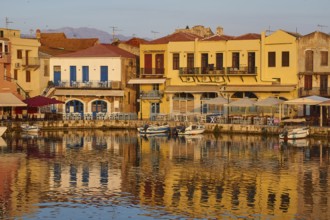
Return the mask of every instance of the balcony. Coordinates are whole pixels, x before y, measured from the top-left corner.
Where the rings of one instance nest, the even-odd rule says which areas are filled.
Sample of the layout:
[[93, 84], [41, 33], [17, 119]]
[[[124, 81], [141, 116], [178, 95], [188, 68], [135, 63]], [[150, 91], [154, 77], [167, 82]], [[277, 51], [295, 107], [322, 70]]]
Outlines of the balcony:
[[299, 97], [309, 96], [314, 95], [328, 97], [330, 97], [330, 87], [327, 88], [313, 87], [309, 89], [303, 88], [299, 88]]
[[161, 99], [163, 96], [163, 92], [156, 90], [152, 91], [150, 91], [141, 93], [142, 97], [140, 98], [145, 99]]
[[38, 57], [27, 57], [29, 58], [23, 57], [22, 60], [22, 66], [25, 68], [38, 68], [40, 65], [40, 61]]
[[227, 67], [227, 75], [244, 75], [248, 74], [255, 75], [257, 74], [257, 67], [238, 67], [240, 68]]
[[61, 88], [80, 89], [82, 88], [87, 89], [107, 89], [120, 90], [122, 86], [120, 81], [77, 81], [61, 81], [54, 83], [55, 88]]
[[11, 55], [8, 53], [0, 52], [0, 63], [5, 63], [7, 64], [11, 63]]
[[164, 77], [165, 69], [166, 68], [141, 68], [140, 71], [141, 78], [162, 78]]

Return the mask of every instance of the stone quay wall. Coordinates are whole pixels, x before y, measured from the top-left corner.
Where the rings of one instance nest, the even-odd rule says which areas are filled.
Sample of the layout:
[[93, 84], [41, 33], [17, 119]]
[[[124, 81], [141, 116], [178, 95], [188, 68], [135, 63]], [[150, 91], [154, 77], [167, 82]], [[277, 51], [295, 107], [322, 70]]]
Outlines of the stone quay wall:
[[[164, 122], [151, 121], [131, 120], [62, 120], [58, 121], [14, 121], [4, 121], [0, 124], [7, 126], [7, 132], [19, 131], [21, 130], [20, 126], [25, 123], [32, 124], [36, 124], [40, 126], [42, 130], [77, 129], [136, 129], [141, 126], [147, 123], [150, 124], [163, 124]], [[256, 125], [228, 124], [224, 124], [206, 123], [205, 125], [207, 133], [213, 133], [246, 134], [250, 134], [277, 135], [281, 133], [284, 128], [280, 126]], [[330, 127], [310, 127], [310, 136], [315, 137], [330, 137]], [[176, 126], [183, 125], [183, 123], [179, 122], [169, 121], [168, 123], [173, 130]], [[288, 126], [285, 128], [289, 129], [298, 127], [300, 126]]]

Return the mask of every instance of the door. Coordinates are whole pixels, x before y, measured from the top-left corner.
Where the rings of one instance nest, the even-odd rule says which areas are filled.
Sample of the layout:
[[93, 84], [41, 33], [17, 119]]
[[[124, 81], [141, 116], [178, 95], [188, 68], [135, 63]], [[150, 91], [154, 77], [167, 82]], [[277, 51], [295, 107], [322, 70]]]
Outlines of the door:
[[108, 81], [108, 66], [101, 66], [101, 71], [100, 75], [101, 73], [100, 78], [103, 83], [104, 82]]
[[208, 54], [206, 53], [202, 53], [201, 56], [201, 73], [203, 74], [207, 74], [208, 72]]
[[255, 68], [255, 52], [248, 52], [248, 73], [253, 74], [255, 74], [256, 73]]
[[162, 54], [156, 54], [156, 74], [164, 74], [164, 55]]
[[160, 103], [151, 103], [151, 109], [150, 113], [151, 111], [150, 117], [151, 119], [155, 117], [156, 115], [160, 113]]
[[88, 82], [89, 80], [89, 67], [87, 66], [83, 66], [82, 69], [82, 78], [83, 82]]
[[323, 96], [327, 96], [328, 94], [328, 75], [320, 75], [320, 95]]
[[145, 64], [144, 65], [144, 74], [152, 74], [152, 54], [145, 54], [144, 57]]
[[54, 76], [53, 74], [54, 80], [54, 84], [55, 86], [59, 86], [61, 81], [61, 72], [59, 71], [54, 71]]
[[234, 70], [239, 70], [240, 64], [239, 56], [239, 52], [233, 52], [232, 55], [232, 68], [234, 68]]
[[106, 113], [107, 111], [107, 103], [105, 101], [101, 100], [97, 100], [93, 102], [92, 103], [92, 110], [93, 118], [96, 118], [96, 114], [99, 112], [103, 112]]
[[76, 72], [76, 66], [70, 66], [70, 85], [72, 86], [76, 84], [77, 77]]

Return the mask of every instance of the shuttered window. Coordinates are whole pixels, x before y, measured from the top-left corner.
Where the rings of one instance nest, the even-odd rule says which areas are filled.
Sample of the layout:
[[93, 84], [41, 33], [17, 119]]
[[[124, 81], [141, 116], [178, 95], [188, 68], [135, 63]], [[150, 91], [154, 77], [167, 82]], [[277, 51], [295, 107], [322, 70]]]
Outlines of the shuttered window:
[[289, 52], [287, 51], [283, 51], [282, 54], [282, 67], [289, 67]]
[[312, 50], [308, 50], [307, 52], [306, 50], [305, 57], [305, 71], [313, 71], [313, 52]]
[[328, 51], [321, 51], [321, 66], [328, 66]]
[[304, 89], [307, 90], [311, 90], [312, 88], [312, 75], [305, 75], [304, 80], [305, 81], [304, 84]]
[[276, 65], [276, 53], [274, 52], [268, 52], [268, 67], [275, 67]]
[[178, 70], [179, 68], [179, 53], [174, 53], [173, 56], [173, 70]]
[[217, 53], [216, 56], [216, 69], [218, 70], [222, 70], [223, 68], [223, 53]]

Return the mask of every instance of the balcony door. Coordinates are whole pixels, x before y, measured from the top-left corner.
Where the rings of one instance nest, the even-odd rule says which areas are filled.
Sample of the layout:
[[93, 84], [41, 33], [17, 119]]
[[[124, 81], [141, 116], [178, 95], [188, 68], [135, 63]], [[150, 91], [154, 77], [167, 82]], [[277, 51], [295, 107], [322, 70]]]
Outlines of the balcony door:
[[320, 75], [320, 95], [327, 96], [328, 94], [328, 75]]
[[162, 54], [156, 54], [156, 74], [164, 74], [164, 55]]
[[145, 60], [144, 67], [144, 74], [152, 74], [152, 54], [145, 54], [144, 57], [144, 62]]
[[70, 84], [72, 87], [74, 83], [75, 84], [77, 79], [76, 66], [70, 66]]
[[248, 73], [252, 74], [256, 73], [255, 68], [255, 52], [248, 52]]

